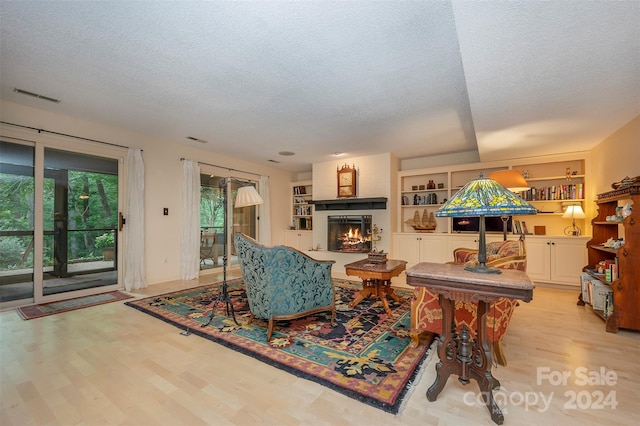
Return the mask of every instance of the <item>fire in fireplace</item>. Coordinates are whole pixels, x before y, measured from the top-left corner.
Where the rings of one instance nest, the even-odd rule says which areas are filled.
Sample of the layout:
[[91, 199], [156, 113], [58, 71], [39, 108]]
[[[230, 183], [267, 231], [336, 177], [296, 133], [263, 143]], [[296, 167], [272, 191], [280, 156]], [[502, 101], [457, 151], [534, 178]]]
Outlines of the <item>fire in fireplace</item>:
[[367, 253], [371, 251], [371, 231], [372, 215], [345, 215], [341, 216], [328, 216], [328, 241], [327, 246], [329, 251], [351, 253]]

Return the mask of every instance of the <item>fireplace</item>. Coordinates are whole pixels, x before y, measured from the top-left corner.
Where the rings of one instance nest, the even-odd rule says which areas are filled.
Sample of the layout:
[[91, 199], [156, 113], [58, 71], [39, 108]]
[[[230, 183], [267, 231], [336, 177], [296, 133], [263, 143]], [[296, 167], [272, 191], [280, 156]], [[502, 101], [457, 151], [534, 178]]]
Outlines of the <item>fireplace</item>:
[[371, 231], [372, 215], [342, 215], [340, 216], [328, 216], [328, 241], [327, 246], [329, 251], [349, 253], [367, 253], [371, 251]]

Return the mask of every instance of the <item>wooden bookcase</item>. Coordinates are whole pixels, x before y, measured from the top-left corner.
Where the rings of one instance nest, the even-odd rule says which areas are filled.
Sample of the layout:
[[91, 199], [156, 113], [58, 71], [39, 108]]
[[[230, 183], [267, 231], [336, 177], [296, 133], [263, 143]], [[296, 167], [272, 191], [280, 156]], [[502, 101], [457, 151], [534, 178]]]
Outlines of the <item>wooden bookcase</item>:
[[[625, 329], [640, 330], [640, 283], [637, 279], [640, 275], [640, 187], [632, 187], [626, 189], [611, 191], [597, 196], [598, 214], [592, 221], [592, 238], [588, 243], [588, 263], [583, 272], [593, 279], [611, 287], [614, 311], [609, 314], [603, 310], [594, 308], [594, 312], [604, 319], [606, 324], [606, 331], [615, 333], [621, 328]], [[607, 282], [603, 276], [594, 272], [597, 268], [598, 263], [607, 260], [615, 262], [617, 257], [618, 268], [617, 277], [613, 277], [612, 282]], [[632, 213], [621, 222], [608, 220], [606, 218], [617, 214], [615, 209], [631, 202]], [[624, 238], [625, 244], [618, 249], [608, 248], [602, 245], [611, 238], [615, 239]], [[585, 304], [581, 293], [578, 305]]]

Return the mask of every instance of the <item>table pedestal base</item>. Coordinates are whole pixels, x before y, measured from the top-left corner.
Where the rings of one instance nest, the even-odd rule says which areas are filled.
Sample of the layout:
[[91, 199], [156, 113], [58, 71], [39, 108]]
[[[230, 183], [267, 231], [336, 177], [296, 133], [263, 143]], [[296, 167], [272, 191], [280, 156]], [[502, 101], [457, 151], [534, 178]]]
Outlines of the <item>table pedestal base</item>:
[[369, 297], [374, 297], [380, 299], [387, 314], [391, 315], [392, 312], [387, 301], [387, 295], [400, 304], [402, 299], [396, 294], [391, 286], [391, 280], [371, 279], [363, 279], [363, 288], [359, 293], [358, 297], [348, 304], [350, 309], [356, 306], [363, 300]]
[[479, 301], [478, 305], [476, 339], [472, 339], [467, 328], [463, 326], [459, 334], [455, 330], [454, 318], [455, 306], [455, 301], [439, 295], [443, 316], [443, 332], [438, 344], [439, 361], [436, 367], [437, 376], [435, 381], [426, 392], [427, 399], [434, 402], [442, 390], [451, 374], [456, 374], [460, 382], [466, 385], [473, 379], [478, 383], [483, 399], [490, 412], [492, 420], [499, 425], [503, 423], [504, 417], [493, 396], [493, 390], [500, 387], [500, 382], [491, 375], [492, 358], [486, 337], [486, 318], [489, 308], [489, 302]]

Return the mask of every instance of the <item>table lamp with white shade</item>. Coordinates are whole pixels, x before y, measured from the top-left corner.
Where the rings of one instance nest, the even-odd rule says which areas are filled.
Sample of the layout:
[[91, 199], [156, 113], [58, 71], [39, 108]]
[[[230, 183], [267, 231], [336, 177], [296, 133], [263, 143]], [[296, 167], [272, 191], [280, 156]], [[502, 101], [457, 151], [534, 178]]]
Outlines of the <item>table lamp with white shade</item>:
[[572, 225], [566, 227], [564, 231], [565, 235], [577, 236], [581, 235], [581, 228], [576, 225], [576, 219], [585, 219], [586, 217], [581, 205], [576, 204], [574, 205], [568, 205], [562, 217], [562, 218], [567, 219], [572, 219]]

